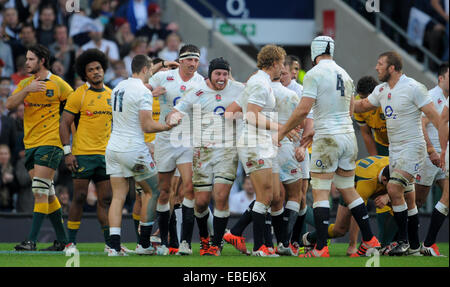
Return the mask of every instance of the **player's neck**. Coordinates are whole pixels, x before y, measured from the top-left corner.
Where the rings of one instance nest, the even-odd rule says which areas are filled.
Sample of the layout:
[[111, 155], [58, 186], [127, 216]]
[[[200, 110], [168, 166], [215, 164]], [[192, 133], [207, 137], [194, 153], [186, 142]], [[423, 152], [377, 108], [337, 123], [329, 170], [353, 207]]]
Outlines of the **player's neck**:
[[47, 77], [49, 73], [49, 70], [45, 69], [47, 68], [43, 68], [41, 69], [35, 74], [34, 75], [35, 78], [39, 77], [40, 80], [45, 80]]
[[189, 81], [194, 75], [195, 73], [195, 71], [191, 73], [183, 70], [181, 69], [179, 69], [179, 74], [182, 80], [185, 82]]
[[105, 83], [101, 82], [97, 84], [95, 84], [91, 82], [89, 82], [90, 87], [94, 89], [99, 90], [103, 89], [104, 85], [104, 84]]
[[446, 99], [447, 97], [448, 99], [449, 93], [447, 89], [447, 92], [443, 84], [441, 83], [438, 84], [438, 85], [441, 89]]
[[132, 74], [132, 78], [141, 80], [144, 84], [146, 83], [145, 78], [145, 74], [139, 73], [141, 74]]
[[392, 72], [390, 79], [388, 80], [388, 84], [391, 89], [393, 89], [399, 80], [400, 78], [403, 74], [402, 72], [394, 72], [393, 74]]

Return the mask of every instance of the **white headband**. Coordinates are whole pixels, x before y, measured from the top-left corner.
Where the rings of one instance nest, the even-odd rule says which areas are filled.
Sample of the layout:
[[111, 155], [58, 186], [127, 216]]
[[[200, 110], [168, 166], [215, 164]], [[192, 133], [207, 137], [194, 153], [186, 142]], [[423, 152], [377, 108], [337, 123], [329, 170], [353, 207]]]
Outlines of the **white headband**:
[[195, 52], [186, 52], [182, 54], [179, 57], [180, 60], [185, 59], [191, 58], [195, 58], [199, 59], [200, 58], [200, 54]]

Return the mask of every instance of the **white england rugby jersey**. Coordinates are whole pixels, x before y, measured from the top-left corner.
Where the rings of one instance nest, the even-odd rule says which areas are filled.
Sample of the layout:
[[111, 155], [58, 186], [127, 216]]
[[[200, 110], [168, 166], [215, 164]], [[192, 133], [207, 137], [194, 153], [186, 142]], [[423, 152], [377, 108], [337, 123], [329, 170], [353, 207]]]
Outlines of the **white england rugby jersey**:
[[[190, 80], [186, 82], [182, 80], [179, 73], [179, 69], [158, 72], [149, 79], [149, 83], [153, 89], [159, 86], [163, 86], [167, 92], [159, 97], [160, 109], [160, 115], [159, 122], [164, 124], [167, 115], [182, 97], [183, 97], [188, 93], [196, 88], [198, 84], [204, 82], [204, 78], [196, 72]], [[178, 126], [168, 131], [157, 133], [156, 140], [162, 140], [169, 141], [171, 133], [177, 134], [181, 135], [183, 130], [185, 132], [183, 135], [189, 135], [191, 128], [191, 122], [190, 118], [192, 114], [189, 114], [189, 117], [185, 117]], [[190, 142], [190, 137], [188, 138], [178, 139], [185, 145], [186, 141]]]
[[406, 142], [424, 142], [421, 120], [421, 113], [420, 108], [432, 102], [424, 85], [409, 77], [402, 75], [392, 90], [386, 82], [375, 87], [374, 91], [368, 97], [369, 102], [376, 107], [381, 106], [385, 114], [388, 136], [390, 145], [396, 145]]
[[141, 79], [133, 78], [129, 78], [122, 81], [113, 89], [111, 96], [112, 114], [112, 132], [106, 149], [113, 151], [121, 152], [128, 151], [141, 150], [143, 146], [145, 146], [144, 134], [142, 130], [139, 115], [140, 110], [152, 111], [153, 98], [151, 92], [144, 84]]
[[324, 135], [345, 134], [354, 132], [352, 120], [350, 116], [350, 103], [354, 93], [354, 86], [353, 81], [344, 69], [339, 66], [332, 60], [325, 59], [321, 61], [309, 71], [306, 74], [303, 81], [303, 97], [315, 98], [315, 102], [313, 106], [313, 114], [315, 133], [317, 135]]
[[[443, 109], [446, 104], [447, 99], [444, 95], [442, 89], [438, 86], [436, 86], [436, 87], [428, 91], [429, 94], [439, 115], [442, 113]], [[441, 149], [439, 141], [438, 132], [437, 130], [431, 122], [429, 122], [426, 126], [429, 138], [432, 144], [438, 153], [440, 153]]]
[[[176, 104], [175, 109], [185, 114], [193, 114], [193, 119], [194, 129], [193, 133], [195, 146], [223, 146], [225, 143], [227, 147], [235, 146], [236, 131], [231, 124], [225, 131], [225, 120], [224, 116], [225, 110], [228, 106], [239, 98], [246, 85], [232, 80], [228, 80], [227, 86], [222, 90], [216, 90], [209, 88], [205, 80], [195, 89], [191, 91]], [[202, 108], [197, 113], [196, 108]], [[231, 134], [224, 134], [226, 132]]]

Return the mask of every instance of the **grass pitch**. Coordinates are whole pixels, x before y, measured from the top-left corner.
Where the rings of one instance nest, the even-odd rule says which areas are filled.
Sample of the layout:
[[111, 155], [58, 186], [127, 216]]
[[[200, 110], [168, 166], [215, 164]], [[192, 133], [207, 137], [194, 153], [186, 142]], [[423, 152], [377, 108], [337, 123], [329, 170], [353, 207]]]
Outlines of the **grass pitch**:
[[[330, 258], [307, 258], [289, 257], [267, 258], [255, 257], [242, 255], [230, 245], [225, 244], [221, 257], [199, 256], [199, 243], [193, 243], [193, 256], [140, 256], [132, 254], [127, 257], [108, 257], [103, 251], [104, 243], [80, 243], [76, 245], [80, 253], [80, 267], [365, 267], [369, 258], [350, 258], [345, 255], [347, 244], [341, 243], [331, 243], [330, 248]], [[16, 243], [0, 243], [0, 267], [65, 267], [69, 259], [63, 252], [17, 252], [12, 250]], [[449, 257], [398, 257], [380, 256], [379, 267], [449, 267]], [[449, 243], [439, 243], [440, 253], [449, 256]], [[48, 247], [51, 243], [38, 243], [37, 249]], [[135, 249], [135, 243], [124, 243], [130, 249]], [[247, 244], [249, 249], [251, 248], [251, 244]]]

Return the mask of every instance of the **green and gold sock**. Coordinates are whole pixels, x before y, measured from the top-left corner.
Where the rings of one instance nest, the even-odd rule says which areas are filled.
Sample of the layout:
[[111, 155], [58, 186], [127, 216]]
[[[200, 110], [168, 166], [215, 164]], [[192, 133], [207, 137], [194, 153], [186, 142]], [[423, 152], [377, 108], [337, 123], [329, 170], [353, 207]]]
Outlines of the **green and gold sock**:
[[48, 207], [49, 207], [48, 203], [35, 203], [34, 207], [32, 223], [31, 229], [28, 238], [30, 241], [37, 242], [37, 238], [42, 225], [45, 218], [48, 212]]
[[62, 211], [61, 206], [58, 199], [56, 197], [53, 202], [49, 204], [48, 213], [49, 218], [52, 224], [54, 229], [55, 229], [57, 240], [62, 243], [67, 244], [68, 238], [67, 240], [67, 235], [64, 226], [62, 216]]

